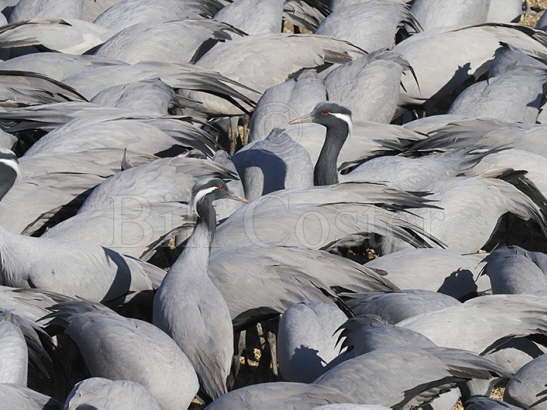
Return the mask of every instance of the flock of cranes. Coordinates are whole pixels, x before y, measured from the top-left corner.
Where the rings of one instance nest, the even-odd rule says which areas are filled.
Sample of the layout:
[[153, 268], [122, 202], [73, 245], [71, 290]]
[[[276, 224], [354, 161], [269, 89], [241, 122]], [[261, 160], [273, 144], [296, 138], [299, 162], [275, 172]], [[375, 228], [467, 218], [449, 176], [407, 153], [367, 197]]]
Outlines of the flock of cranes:
[[[547, 17], [540, 18], [535, 29], [518, 23], [525, 6], [519, 0], [0, 0], [0, 409], [170, 410], [205, 407], [211, 410], [310, 410], [453, 409], [456, 404], [470, 410], [547, 409], [547, 117], [544, 109], [547, 74]], [[495, 388], [502, 388], [497, 400], [490, 396]]]

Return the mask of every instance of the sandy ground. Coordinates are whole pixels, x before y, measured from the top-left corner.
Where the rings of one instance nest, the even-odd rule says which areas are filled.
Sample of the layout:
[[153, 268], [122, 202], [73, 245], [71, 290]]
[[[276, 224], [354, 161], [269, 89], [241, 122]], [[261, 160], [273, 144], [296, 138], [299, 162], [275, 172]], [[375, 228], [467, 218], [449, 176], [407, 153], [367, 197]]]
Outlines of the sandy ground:
[[547, 9], [547, 0], [527, 0], [528, 5], [533, 8], [546, 9]]
[[[498, 387], [494, 389], [493, 390], [490, 395], [491, 398], [502, 401], [503, 400], [503, 396], [505, 389], [504, 387]], [[456, 405], [453, 410], [464, 410], [464, 408], [460, 400]]]
[[524, 13], [521, 18], [521, 23], [532, 27], [536, 24], [537, 20], [542, 16], [543, 11], [547, 9], [547, 0], [526, 0], [529, 9], [531, 9], [529, 13]]

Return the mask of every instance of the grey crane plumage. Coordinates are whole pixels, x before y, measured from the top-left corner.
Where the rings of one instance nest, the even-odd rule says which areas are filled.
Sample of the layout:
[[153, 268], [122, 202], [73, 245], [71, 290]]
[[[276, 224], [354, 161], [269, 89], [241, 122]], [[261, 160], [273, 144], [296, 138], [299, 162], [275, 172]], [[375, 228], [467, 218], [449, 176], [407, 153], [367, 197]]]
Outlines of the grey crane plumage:
[[465, 408], [469, 410], [522, 410], [522, 408], [511, 405], [505, 402], [488, 397], [484, 396], [474, 396], [465, 401]]
[[165, 115], [169, 115], [169, 108], [173, 108], [176, 104], [176, 95], [174, 90], [159, 79], [145, 80], [132, 83], [119, 85], [108, 88], [101, 91], [92, 98], [90, 102], [103, 106], [107, 106], [119, 108], [126, 110], [133, 110], [137, 112]]
[[[250, 122], [249, 141], [253, 142], [265, 138], [276, 128], [284, 129], [291, 119], [301, 116], [312, 111], [315, 106], [327, 99], [325, 87], [322, 80], [314, 70], [305, 70], [296, 77], [267, 89], [258, 101]], [[312, 162], [317, 161], [327, 129], [318, 124], [309, 124], [303, 124], [298, 127], [290, 127], [285, 130], [289, 137], [304, 148], [311, 157]]]
[[[440, 114], [419, 118], [414, 120], [406, 123], [402, 126], [406, 129], [411, 130], [419, 134], [426, 135], [448, 125], [453, 122], [462, 121], [466, 121], [466, 117], [449, 114]], [[422, 138], [418, 138], [418, 140]]]
[[[351, 136], [342, 147], [338, 159], [338, 167], [339, 171], [343, 171], [349, 168], [353, 168], [357, 165], [369, 159], [376, 157], [385, 153], [387, 143], [394, 144], [398, 144], [402, 141], [419, 141], [425, 138], [426, 136], [397, 125], [372, 122], [352, 122], [352, 131]], [[307, 123], [294, 127], [289, 127], [286, 131], [292, 139], [304, 147], [310, 155], [312, 162], [316, 162], [319, 156], [324, 143], [325, 128], [316, 123]], [[386, 150], [391, 151], [391, 147]]]
[[119, 1], [120, 0], [96, 0], [90, 1], [84, 0], [84, 3], [82, 19], [88, 21], [93, 22], [99, 15]]
[[0, 311], [9, 312], [30, 322], [36, 322], [45, 315], [49, 313], [48, 308], [58, 303], [68, 301], [68, 297], [58, 294], [37, 289], [15, 288], [0, 286]]
[[[352, 134], [351, 138], [342, 148], [339, 158], [339, 170], [344, 171], [349, 168], [352, 168], [365, 161], [385, 153], [385, 145], [386, 141], [418, 141], [426, 137], [422, 134], [411, 130], [402, 126], [366, 121], [368, 122], [357, 122], [353, 123]], [[312, 154], [312, 159], [317, 156]], [[301, 144], [305, 144], [302, 140]]]
[[69, 19], [33, 19], [21, 21], [0, 27], [0, 45], [4, 48], [15, 48], [14, 53], [21, 47], [24, 53], [29, 51], [29, 46], [42, 46], [48, 49], [69, 54], [80, 55], [107, 40], [113, 33], [107, 29], [86, 21], [71, 18]]
[[446, 124], [429, 131], [430, 137], [411, 142], [410, 146], [403, 147], [403, 151], [407, 149], [417, 152], [439, 151], [457, 148], [466, 148], [472, 145], [495, 148], [505, 146], [547, 157], [547, 150], [543, 144], [539, 143], [545, 132], [545, 126], [541, 124], [534, 125], [528, 124], [513, 124], [497, 120], [483, 119], [463, 119]]
[[[546, 156], [536, 153], [535, 144], [529, 147], [527, 151], [520, 149], [508, 149], [497, 152], [491, 152], [481, 159], [480, 163], [465, 171], [466, 175], [482, 175], [490, 173], [500, 169], [520, 169], [526, 171], [526, 178], [532, 182], [541, 193], [545, 196], [547, 195], [547, 170], [545, 166], [547, 162]], [[521, 144], [524, 145], [525, 141], [521, 141]]]
[[[528, 26], [529, 5], [521, 25], [522, 0], [96, 0], [0, 0], [0, 406], [11, 409], [61, 409], [82, 408], [171, 410], [196, 406], [196, 397], [212, 410], [253, 409], [450, 409], [459, 397], [466, 408], [541, 408], [546, 406], [547, 265], [545, 232], [547, 221], [546, 112], [547, 39], [541, 20], [537, 30]], [[504, 403], [486, 398], [500, 381], [509, 380]], [[253, 352], [258, 364], [240, 361]]]
[[[28, 237], [10, 232], [4, 228], [0, 228], [2, 234], [0, 246], [2, 259], [1, 276], [4, 284], [16, 287], [34, 287], [58, 292], [70, 296], [78, 296], [97, 301], [114, 299], [123, 296], [129, 291], [137, 291], [150, 290], [159, 286], [165, 272], [154, 266], [130, 257], [126, 257], [112, 250], [88, 243], [78, 244], [50, 238], [38, 238]], [[74, 266], [78, 266], [78, 270], [74, 272]]]
[[[522, 345], [511, 346], [511, 339], [516, 337], [543, 332], [545, 324], [545, 296], [517, 295], [495, 295], [482, 297], [470, 300], [462, 304], [415, 316], [400, 322], [396, 325], [419, 332], [440, 346], [463, 349], [483, 354], [489, 353], [490, 357], [498, 363], [504, 363], [514, 371], [543, 352], [529, 342]], [[504, 346], [509, 349], [505, 352]]]
[[308, 302], [293, 305], [282, 314], [279, 323], [278, 332], [277, 349], [281, 374], [284, 380], [294, 382], [311, 383], [323, 372], [324, 366], [338, 355], [340, 348], [337, 344], [338, 339], [335, 335], [336, 330], [346, 321], [347, 317], [336, 305], [319, 302]]
[[0, 63], [1, 70], [22, 71], [38, 73], [58, 81], [63, 81], [63, 79], [79, 72], [89, 65], [105, 65], [118, 64], [120, 63], [108, 59], [91, 55], [74, 55], [55, 52], [44, 52], [25, 55], [13, 58]]
[[[260, 0], [237, 0], [224, 7], [214, 15], [215, 20], [227, 23], [237, 28], [250, 35], [255, 35], [269, 33], [279, 33], [281, 29], [284, 4], [283, 0], [270, 0], [266, 1]], [[258, 15], [248, 12], [254, 10], [260, 6], [261, 13]]]
[[175, 146], [180, 145], [180, 152], [184, 152], [184, 146], [198, 149], [206, 154], [212, 155], [214, 145], [209, 134], [190, 123], [168, 120], [164, 122], [151, 120], [118, 119], [84, 116], [84, 118], [78, 118], [56, 128], [40, 139], [24, 155], [28, 157], [41, 153], [69, 153], [101, 148], [118, 148], [121, 153], [124, 149], [147, 154], [156, 154], [171, 149]]
[[[50, 382], [55, 382], [53, 359], [55, 355], [53, 338], [49, 336], [39, 322], [44, 316], [50, 313], [49, 308], [59, 303], [74, 300], [66, 296], [45, 291], [19, 288], [12, 288], [1, 286], [0, 316], [3, 322], [8, 322], [15, 326], [24, 339], [24, 357], [16, 352], [17, 349], [11, 349], [15, 354], [3, 356], [6, 367], [11, 373], [8, 377], [24, 375], [24, 380], [21, 385], [36, 385], [36, 381], [41, 377], [46, 379]], [[4, 333], [7, 337], [6, 344], [14, 342], [13, 333], [8, 327], [4, 325]], [[8, 342], [10, 333], [12, 333], [11, 342]], [[48, 389], [45, 385], [37, 385], [43, 388]]]
[[2, 130], [1, 132], [0, 130], [0, 148], [3, 149], [9, 149], [9, 150], [13, 149], [16, 144], [18, 140], [17, 136], [14, 135]]
[[387, 272], [386, 277], [401, 289], [422, 289], [439, 292], [456, 298], [460, 298], [472, 295], [478, 291], [488, 290], [489, 284], [477, 290], [477, 286], [481, 286], [481, 282], [475, 283], [475, 277], [478, 277], [482, 266], [481, 261], [485, 256], [480, 254], [462, 255], [450, 249], [434, 249], [409, 249], [388, 254], [368, 262], [365, 266]]
[[487, 18], [487, 22], [499, 23], [503, 23], [516, 22], [519, 18], [522, 13], [522, 2], [519, 0], [505, 0], [501, 1], [490, 1], [490, 5]]
[[375, 292], [356, 294], [347, 294], [347, 298], [346, 303], [357, 316], [372, 315], [377, 315], [383, 319], [390, 323], [397, 323], [410, 317], [456, 305], [460, 303], [457, 299], [441, 293], [424, 290], [415, 289], [413, 290], [402, 290], [389, 292], [385, 293]]
[[93, 50], [95, 55], [118, 60], [131, 64], [149, 61], [160, 63], [190, 63], [196, 53], [207, 51], [200, 48], [205, 41], [225, 41], [240, 37], [244, 33], [228, 25], [213, 20], [199, 19], [186, 19], [150, 24], [143, 23], [132, 25], [124, 29]]
[[456, 99], [447, 113], [451, 114], [498, 119], [506, 121], [528, 123], [535, 123], [543, 100], [543, 85], [547, 77], [546, 67], [541, 68], [531, 67], [518, 67], [472, 85], [464, 90]]
[[249, 386], [234, 390], [224, 395], [205, 408], [208, 410], [228, 410], [236, 408], [243, 410], [252, 410], [258, 408], [262, 410], [275, 410], [281, 407], [286, 408], [311, 409], [317, 406], [333, 403], [346, 402], [351, 402], [351, 398], [345, 394], [336, 389], [314, 384], [295, 383], [285, 382], [276, 382], [274, 383], [263, 383]]
[[429, 402], [437, 394], [447, 388], [453, 387], [457, 382], [474, 378], [485, 379], [490, 377], [491, 372], [505, 376], [507, 372], [504, 368], [471, 352], [461, 350], [432, 347], [424, 349], [408, 346], [406, 347], [375, 350], [346, 361], [332, 368], [317, 379], [314, 384], [336, 389], [352, 397], [352, 402], [357, 403], [383, 405], [389, 407], [418, 405]]
[[[314, 70], [305, 70], [299, 75], [267, 89], [260, 98], [251, 118], [250, 127], [249, 141], [253, 141], [266, 138], [274, 128], [285, 128], [289, 120], [303, 115], [312, 111], [315, 106], [327, 99], [326, 92], [323, 81]], [[324, 133], [323, 128], [318, 125], [311, 125], [313, 135], [310, 137], [317, 140], [322, 131]], [[304, 129], [298, 129], [299, 133], [307, 131]], [[298, 141], [301, 139], [291, 136]]]
[[485, 23], [488, 19], [488, 15], [492, 1], [490, 0], [469, 0], [457, 3], [452, 2], [449, 0], [434, 1], [428, 0], [416, 0], [412, 5], [410, 11], [419, 23], [420, 27], [425, 31], [461, 27], [477, 24]]
[[[14, 121], [5, 126], [7, 130], [13, 132], [31, 130], [51, 131], [74, 120], [87, 120], [92, 122], [105, 121], [127, 120], [146, 121], [163, 130], [167, 131], [175, 136], [183, 137], [185, 131], [192, 131], [186, 126], [196, 124], [195, 120], [189, 117], [178, 117], [158, 115], [154, 112], [150, 113], [144, 112], [133, 112], [129, 109], [113, 107], [104, 107], [90, 102], [78, 101], [73, 101], [65, 103], [51, 103], [11, 109], [1, 112], [2, 119]], [[198, 129], [195, 131], [203, 136], [208, 134]], [[140, 106], [134, 103], [131, 107]], [[154, 107], [155, 112], [160, 107]], [[144, 137], [134, 137], [142, 140]], [[141, 106], [150, 106], [146, 103]], [[170, 121], [174, 119], [183, 121]], [[208, 136], [205, 140], [211, 140]]]
[[[62, 104], [68, 100], [78, 103], [94, 97], [101, 92], [110, 88], [142, 81], [151, 81], [159, 79], [174, 89], [199, 90], [206, 93], [211, 93], [227, 99], [239, 107], [238, 99], [253, 107], [254, 101], [232, 88], [229, 84], [236, 84], [252, 94], [254, 91], [219, 74], [190, 64], [174, 64], [149, 62], [131, 65], [113, 60], [106, 60], [94, 57], [105, 64], [75, 63], [69, 60], [69, 66], [66, 70], [55, 70], [40, 68], [21, 60], [14, 66], [37, 68], [38, 73], [7, 70], [2, 71], [5, 98], [18, 100], [34, 105], [26, 110], [12, 109], [2, 113], [6, 115], [16, 113], [15, 118], [23, 116], [22, 112], [50, 110], [54, 107], [60, 109], [54, 113], [61, 115], [68, 115], [83, 111], [98, 111], [94, 104]], [[184, 105], [188, 104], [199, 113], [205, 109], [190, 100], [174, 100], [174, 102], [184, 101]], [[62, 77], [66, 84], [40, 74], [42, 71]], [[126, 109], [123, 115], [134, 117], [137, 113]], [[80, 89], [83, 95], [72, 87], [69, 83]], [[102, 113], [116, 110], [103, 108]], [[59, 102], [59, 106], [49, 104], [53, 102]], [[138, 107], [137, 103], [131, 107]], [[45, 64], [50, 60], [45, 59]]]
[[536, 27], [538, 30], [542, 30], [545, 31], [547, 27], [547, 17], [546, 13], [542, 13], [541, 17], [540, 17], [536, 23]]
[[[362, 51], [349, 43], [329, 37], [307, 34], [296, 35], [282, 33], [250, 36], [218, 44], [201, 57], [195, 64], [200, 67], [219, 71], [222, 75], [245, 84], [260, 93], [271, 87], [284, 81], [291, 75], [302, 69], [321, 66], [326, 63], [336, 63], [349, 61], [352, 55], [363, 55]], [[227, 107], [226, 104], [211, 97], [195, 93], [187, 93], [188, 97], [199, 101], [207, 106], [218, 107], [223, 113], [235, 115], [241, 114], [241, 110], [236, 110], [232, 107]], [[244, 64], [250, 55], [256, 56], [253, 64]], [[277, 58], [281, 52], [287, 57], [283, 59]], [[244, 95], [251, 95], [243, 90]]]
[[1, 96], [8, 106], [12, 104], [33, 105], [56, 103], [67, 101], [85, 101], [85, 97], [69, 86], [51, 79], [39, 74], [21, 71], [8, 71], [0, 71]]
[[[254, 106], [254, 98], [257, 98], [257, 92], [212, 70], [194, 65], [188, 64], [175, 64], [147, 62], [130, 65], [125, 63], [112, 64], [108, 66], [90, 66], [78, 73], [64, 79], [66, 83], [76, 88], [88, 98], [92, 98], [101, 91], [116, 85], [121, 85], [138, 81], [154, 79], [158, 78], [174, 89], [189, 90], [196, 90], [202, 93], [211, 93], [218, 97], [216, 105], [202, 107], [193, 103], [192, 108], [199, 112], [219, 114], [228, 114], [233, 111], [232, 104], [241, 107], [241, 103], [249, 107]], [[245, 91], [246, 95], [234, 89], [233, 85]], [[228, 99], [227, 103], [222, 99]]]
[[453, 150], [437, 155], [429, 155], [416, 158], [401, 156], [382, 156], [366, 161], [349, 172], [340, 176], [341, 181], [359, 181], [382, 182], [394, 188], [409, 191], [429, 191], [434, 183], [445, 180], [449, 180], [472, 168], [491, 153], [497, 153], [497, 149], [484, 151], [481, 147], [468, 147], [467, 149]]
[[139, 23], [158, 23], [190, 17], [197, 16], [201, 14], [211, 16], [215, 14], [221, 7], [221, 3], [215, 0], [191, 1], [164, 0], [156, 1], [153, 5], [145, 0], [122, 0], [117, 2], [98, 16], [95, 20], [96, 25], [100, 26], [113, 31], [118, 32], [132, 25]]
[[178, 409], [189, 405], [198, 389], [198, 381], [194, 370], [186, 355], [182, 352], [174, 341], [158, 328], [144, 321], [123, 317], [101, 305], [77, 301], [53, 306], [48, 325], [57, 325], [64, 329], [64, 333], [76, 344], [92, 377], [102, 377], [114, 380], [127, 380], [142, 384], [157, 400], [164, 409]]
[[227, 249], [214, 248], [209, 267], [209, 276], [226, 300], [232, 317], [237, 324], [253, 320], [255, 316], [270, 316], [274, 313], [283, 313], [294, 303], [320, 301], [332, 303], [332, 299], [325, 295], [324, 291], [331, 292], [335, 287], [353, 291], [382, 290], [391, 290], [395, 287], [378, 273], [349, 260], [322, 250], [303, 249], [295, 247], [263, 247], [251, 245]]
[[13, 7], [13, 6], [17, 5], [17, 4], [19, 0], [1, 0], [0, 3], [0, 10], [2, 10], [2, 12], [6, 11], [5, 9], [9, 7]]
[[[2, 335], [0, 342], [2, 353], [2, 368], [1, 375], [2, 383], [9, 383], [22, 386], [37, 387], [43, 392], [57, 392], [58, 376], [53, 360], [55, 356], [53, 339], [33, 320], [18, 314], [21, 310], [28, 310], [30, 304], [17, 301], [13, 310], [9, 307], [4, 296], [0, 310]], [[15, 293], [16, 297], [18, 292], [14, 291], [11, 296]]]
[[286, 20], [291, 23], [300, 28], [304, 28], [311, 31], [315, 31], [319, 25], [325, 18], [328, 13], [329, 15], [329, 5], [322, 1], [312, 2], [307, 2], [304, 0], [290, 0], [286, 2], [285, 1], [284, 10]]
[[[361, 183], [345, 183], [302, 190], [278, 191], [264, 196], [237, 210], [220, 226], [215, 237], [214, 246], [232, 250], [242, 243], [251, 241], [254, 246], [293, 246], [314, 249], [320, 249], [351, 234], [360, 233], [367, 234], [372, 232], [384, 236], [393, 235], [418, 247], [427, 246], [421, 237], [426, 233], [415, 225], [404, 222], [401, 215], [375, 205], [383, 202], [389, 208], [389, 203], [397, 209], [403, 209], [426, 206], [431, 206], [428, 201], [412, 194], [390, 189], [381, 184]], [[314, 216], [307, 222], [303, 216]], [[315, 218], [319, 218], [322, 224], [317, 224]], [[417, 237], [409, 232], [419, 233]]]
[[[397, 110], [400, 97], [400, 82], [404, 71], [406, 75], [411, 76], [409, 64], [400, 56], [390, 51], [381, 50], [356, 59], [336, 68], [327, 75], [324, 81], [329, 101], [345, 106], [352, 111], [352, 119], [357, 122], [370, 121], [385, 123], [391, 122]], [[366, 92], [367, 99], [361, 98]]]
[[[189, 210], [193, 186], [198, 180], [217, 178], [234, 179], [237, 175], [212, 160], [181, 157], [156, 159], [144, 165], [134, 167], [114, 175], [96, 187], [85, 200], [76, 215], [58, 224], [46, 232], [42, 237], [53, 238], [66, 241], [77, 241], [83, 237], [89, 242], [102, 245], [126, 255], [148, 259], [153, 255], [157, 244], [177, 232], [180, 240], [188, 238], [195, 222]], [[221, 214], [222, 219], [229, 215]]]
[[[71, 102], [44, 104], [9, 109], [0, 112], [4, 120], [11, 120], [10, 124], [5, 127], [9, 132], [13, 132], [31, 130], [41, 130], [50, 131], [73, 120], [88, 117], [96, 121], [101, 120], [108, 120], [121, 119], [127, 117], [128, 111], [111, 107], [103, 107], [89, 102], [81, 101], [69, 101]], [[136, 117], [141, 118], [150, 118], [145, 115]]]
[[62, 404], [50, 397], [23, 386], [2, 383], [0, 386], [0, 399], [8, 408], [13, 409], [36, 410], [60, 410], [63, 408]]
[[[398, 59], [392, 53], [380, 52], [369, 57], [361, 57], [350, 63], [345, 64], [330, 72], [324, 81], [330, 90], [329, 99], [338, 98], [343, 103], [353, 104], [359, 117], [374, 117], [375, 121], [388, 121], [393, 114], [398, 100], [381, 100], [382, 109], [377, 108], [379, 103], [373, 96], [382, 95], [384, 87], [394, 91], [399, 95], [399, 78], [388, 81], [389, 85], [381, 85], [385, 74], [375, 72], [381, 68], [386, 70], [393, 65], [397, 66]], [[296, 78], [270, 88], [262, 96], [251, 119], [249, 140], [253, 141], [265, 138], [275, 127], [284, 128], [287, 121], [311, 111], [319, 104], [326, 100], [327, 87], [323, 84], [321, 78], [312, 70], [306, 70]], [[381, 138], [391, 141], [399, 138], [420, 140], [425, 137], [399, 126], [361, 121], [354, 122], [352, 117], [352, 135], [343, 146], [340, 152], [339, 163], [344, 163], [352, 161], [360, 162], [369, 157], [379, 154], [374, 151], [383, 149], [376, 139]], [[286, 131], [292, 139], [304, 147], [310, 155], [313, 162], [317, 161], [324, 142], [325, 128], [319, 123], [303, 123], [296, 127], [289, 127]], [[360, 85], [375, 94], [365, 101], [355, 102], [361, 89]], [[364, 75], [358, 79], [353, 79], [354, 71]], [[372, 79], [367, 80], [367, 66]], [[392, 77], [392, 72], [388, 70], [387, 77]]]
[[[45, 154], [19, 158], [21, 176], [0, 202], [0, 225], [13, 232], [31, 234], [39, 230], [57, 214], [67, 212], [69, 216], [76, 212], [77, 208], [81, 203], [81, 195], [101, 182], [107, 177], [120, 170], [121, 152], [117, 149], [97, 149], [63, 155], [53, 154], [49, 155]], [[150, 160], [150, 156], [134, 153], [128, 153], [136, 165]]]
[[507, 383], [504, 395], [504, 400], [511, 404], [525, 408], [534, 408], [540, 410], [547, 408], [547, 396], [545, 374], [547, 367], [547, 356], [545, 354], [536, 358], [525, 365], [512, 376]]
[[84, 0], [65, 0], [61, 1], [49, 0], [42, 1], [32, 0], [19, 0], [9, 14], [9, 19], [10, 23], [18, 22], [29, 19], [65, 18], [69, 19], [74, 18], [78, 19], [82, 17]]
[[[331, 369], [345, 361], [364, 354], [378, 350], [400, 349], [411, 348], [420, 348], [425, 349], [436, 348], [435, 344], [429, 339], [421, 334], [408, 329], [390, 324], [385, 322], [380, 318], [374, 315], [369, 315], [362, 317], [354, 318], [350, 319], [341, 326], [340, 339], [344, 338], [342, 345], [347, 350], [341, 354], [330, 363], [328, 364], [327, 369]], [[428, 404], [428, 407], [441, 409], [448, 408], [452, 408], [460, 396], [460, 391], [457, 389], [445, 392]]]
[[119, 253], [146, 261], [155, 255], [158, 248], [166, 244], [172, 238], [179, 235], [184, 239], [189, 235], [194, 224], [194, 219], [188, 216], [188, 205], [175, 202], [140, 202], [134, 197], [122, 197], [109, 202], [108, 206], [75, 215], [57, 224], [42, 235], [45, 239], [53, 239], [68, 242], [81, 241], [82, 245], [87, 244], [94, 246], [100, 245]]
[[[244, 188], [239, 176], [236, 168], [229, 154], [223, 150], [218, 150], [213, 157], [213, 161], [232, 173], [233, 176], [224, 179], [228, 191], [233, 193], [238, 196], [245, 197]], [[216, 201], [215, 208], [219, 220], [223, 220], [235, 212], [243, 203], [229, 199], [221, 199]]]
[[3, 315], [0, 321], [0, 349], [1, 355], [0, 359], [1, 363], [0, 380], [1, 383], [7, 383], [25, 387], [27, 384], [28, 354], [27, 347], [23, 333], [18, 326]]
[[388, 350], [408, 347], [415, 348], [426, 348], [435, 347], [434, 343], [426, 337], [414, 331], [387, 323], [381, 317], [374, 315], [368, 315], [360, 317], [351, 318], [342, 324], [337, 330], [338, 337], [341, 342], [341, 348], [345, 350], [336, 357], [327, 365], [325, 370], [327, 371], [348, 360], [373, 351], [383, 349]]
[[501, 46], [496, 50], [493, 61], [491, 63], [488, 68], [488, 76], [491, 78], [505, 73], [519, 67], [534, 67], [538, 69], [545, 69], [546, 67], [541, 58], [535, 58], [524, 51], [520, 49], [501, 42]]
[[233, 352], [233, 328], [228, 307], [222, 295], [207, 275], [210, 255], [210, 249], [216, 226], [216, 214], [212, 205], [214, 199], [227, 198], [243, 200], [227, 191], [222, 180], [217, 179], [198, 184], [193, 190], [192, 203], [196, 210], [199, 218], [195, 228], [187, 242], [183, 251], [164, 279], [154, 298], [153, 323], [171, 336], [186, 354], [196, 370], [205, 394], [213, 400], [227, 392], [226, 380], [230, 370]]
[[[509, 178], [513, 175], [518, 179], [522, 177], [521, 173], [512, 170], [508, 173], [499, 171], [491, 177], [459, 177], [433, 183], [428, 186], [427, 190], [435, 193], [429, 197], [437, 201], [438, 209], [432, 209], [427, 212], [417, 209], [414, 215], [408, 215], [409, 221], [417, 222], [418, 217], [431, 235], [437, 237], [451, 248], [461, 253], [474, 253], [482, 249], [495, 230], [499, 219], [505, 214], [509, 212], [526, 221], [530, 220], [535, 222], [542, 230], [545, 222], [539, 206], [527, 195], [505, 180], [496, 178], [498, 176]], [[387, 252], [402, 249], [396, 242], [388, 242], [383, 249]], [[483, 202], [479, 203], [465, 198], [482, 198]], [[482, 193], [486, 190], [492, 194], [485, 197]], [[471, 230], [475, 234], [470, 236]]]
[[380, 49], [391, 48], [395, 39], [395, 35], [402, 21], [411, 19], [405, 0], [365, 0], [367, 1], [339, 3], [333, 10], [321, 23], [317, 29], [316, 34], [326, 35], [348, 41], [369, 52]]
[[140, 166], [136, 166], [114, 175], [98, 186], [93, 191], [86, 199], [78, 213], [103, 207], [111, 195], [133, 195], [147, 201], [184, 202], [190, 204], [192, 197], [192, 190], [195, 183], [200, 179], [213, 178], [220, 178], [226, 180], [236, 179], [237, 175], [213, 160], [179, 156], [177, 157], [157, 159]]
[[275, 128], [265, 139], [248, 144], [234, 155], [232, 159], [242, 179], [246, 198], [250, 201], [268, 193], [283, 189], [294, 189], [307, 188], [313, 186], [313, 165], [307, 151], [299, 144], [294, 141], [282, 130]]
[[136, 382], [124, 380], [111, 380], [98, 377], [94, 377], [82, 381], [76, 384], [66, 399], [65, 406], [65, 410], [75, 410], [88, 407], [109, 410], [161, 410], [162, 408], [158, 401], [147, 391], [145, 387]]
[[[393, 51], [401, 55], [412, 66], [417, 78], [417, 84], [413, 77], [405, 76], [402, 80], [405, 90], [402, 95], [401, 103], [421, 104], [433, 97], [440, 99], [450, 98], [454, 97], [483, 64], [490, 60], [498, 48], [501, 41], [529, 52], [544, 52], [544, 46], [525, 30], [520, 31], [518, 27], [495, 24], [488, 24], [441, 32], [437, 31], [425, 32], [414, 35], [398, 44]], [[435, 68], [430, 64], [431, 58], [435, 58], [438, 63]], [[452, 49], [452, 53], [446, 53], [447, 48]]]
[[[302, 68], [318, 66], [326, 62], [337, 62], [350, 59], [349, 54], [363, 54], [360, 50], [349, 43], [324, 36], [307, 35], [273, 34], [260, 35], [244, 37], [228, 42], [218, 44], [197, 61], [197, 66], [214, 69], [234, 80], [244, 79], [244, 83], [260, 92], [287, 79], [288, 76]], [[255, 51], [261, 54], [260, 68], [240, 64], [242, 59]], [[289, 58], [281, 61], [277, 58], [277, 54], [281, 48]], [[247, 70], [253, 70], [252, 74]]]
[[388, 410], [388, 408], [383, 406], [371, 405], [355, 404], [343, 403], [339, 403], [341, 404], [336, 404], [320, 406], [314, 408], [311, 410]]
[[493, 294], [513, 294], [543, 292], [547, 291], [547, 255], [540, 252], [531, 252], [516, 246], [498, 248], [485, 258], [486, 264], [482, 272], [489, 277]]

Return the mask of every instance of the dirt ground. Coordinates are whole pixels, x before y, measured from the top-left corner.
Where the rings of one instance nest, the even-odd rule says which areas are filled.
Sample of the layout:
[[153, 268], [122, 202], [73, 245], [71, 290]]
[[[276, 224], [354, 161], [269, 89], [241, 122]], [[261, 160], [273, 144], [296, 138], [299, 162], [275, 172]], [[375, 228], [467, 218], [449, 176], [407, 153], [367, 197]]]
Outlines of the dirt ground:
[[526, 0], [527, 6], [528, 6], [529, 12], [523, 14], [521, 18], [521, 23], [529, 26], [534, 26], [537, 21], [542, 15], [543, 11], [547, 9], [547, 0]]
[[543, 9], [547, 9], [547, 0], [527, 0], [528, 5], [533, 8]]

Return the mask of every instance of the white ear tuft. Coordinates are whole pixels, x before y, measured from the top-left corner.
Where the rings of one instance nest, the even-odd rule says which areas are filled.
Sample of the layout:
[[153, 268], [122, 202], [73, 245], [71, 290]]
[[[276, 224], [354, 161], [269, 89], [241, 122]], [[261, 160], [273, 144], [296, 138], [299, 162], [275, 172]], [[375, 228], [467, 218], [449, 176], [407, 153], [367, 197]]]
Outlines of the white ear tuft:
[[338, 113], [332, 113], [330, 114], [341, 120], [347, 123], [348, 127], [348, 134], [351, 134], [352, 126], [352, 121], [350, 115], [346, 114]]
[[20, 170], [18, 160], [14, 152], [9, 149], [4, 148], [0, 148], [0, 163], [1, 163], [15, 171], [18, 176], [20, 175]]
[[194, 212], [196, 212], [196, 206], [197, 204], [203, 197], [217, 189], [216, 185], [211, 187], [205, 188], [197, 192], [194, 198], [192, 205]]

